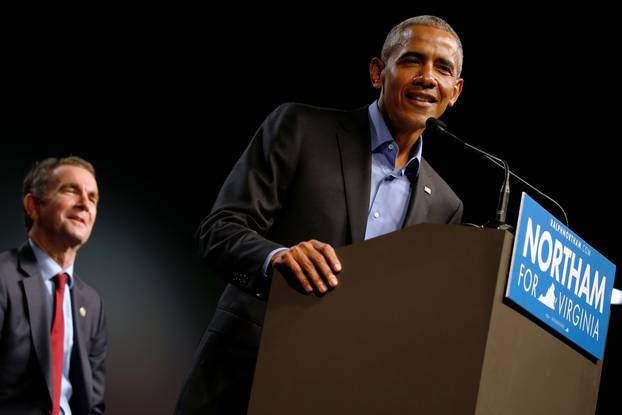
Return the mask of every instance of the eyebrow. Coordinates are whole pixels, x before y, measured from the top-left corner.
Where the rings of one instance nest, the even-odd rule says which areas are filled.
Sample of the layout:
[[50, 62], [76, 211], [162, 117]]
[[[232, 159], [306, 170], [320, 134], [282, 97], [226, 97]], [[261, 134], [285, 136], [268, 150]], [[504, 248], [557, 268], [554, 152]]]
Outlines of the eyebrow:
[[[398, 60], [402, 60], [409, 57], [415, 57], [420, 59], [424, 59], [425, 55], [419, 52], [413, 51], [408, 51], [406, 52], [400, 56]], [[453, 75], [455, 68], [454, 63], [450, 60], [442, 57], [438, 57], [435, 61], [447, 66], [451, 69]]]

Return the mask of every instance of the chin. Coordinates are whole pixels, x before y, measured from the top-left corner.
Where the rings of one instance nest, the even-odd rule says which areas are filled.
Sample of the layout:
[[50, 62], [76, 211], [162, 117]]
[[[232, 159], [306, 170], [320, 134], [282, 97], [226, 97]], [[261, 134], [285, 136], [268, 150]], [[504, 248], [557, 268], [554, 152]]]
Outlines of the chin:
[[86, 243], [89, 238], [90, 234], [90, 232], [83, 232], [70, 231], [66, 233], [66, 237], [65, 238], [71, 246], [81, 246], [85, 243]]

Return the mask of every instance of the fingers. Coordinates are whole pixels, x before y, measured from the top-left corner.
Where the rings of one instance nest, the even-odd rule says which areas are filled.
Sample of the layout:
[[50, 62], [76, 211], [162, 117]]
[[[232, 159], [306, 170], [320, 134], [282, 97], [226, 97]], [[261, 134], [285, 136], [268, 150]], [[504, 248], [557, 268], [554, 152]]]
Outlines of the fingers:
[[333, 272], [340, 272], [341, 267], [334, 250], [329, 244], [313, 240], [308, 242], [313, 246], [314, 253], [312, 256], [314, 268], [319, 269], [321, 274], [332, 288], [338, 285], [338, 281]]
[[327, 285], [334, 288], [338, 283], [335, 273], [341, 271], [341, 265], [333, 248], [329, 244], [314, 240], [302, 242], [290, 248], [289, 250], [280, 252], [273, 257], [272, 266], [278, 268], [284, 268], [290, 271], [299, 282], [305, 291], [311, 293], [314, 288], [323, 293], [328, 291]]
[[280, 261], [275, 265], [279, 268], [285, 268], [289, 270], [293, 274], [300, 284], [305, 291], [309, 293], [313, 291], [313, 288], [301, 267], [296, 260], [290, 251], [286, 251], [281, 254]]
[[322, 253], [326, 261], [328, 261], [333, 272], [341, 272], [341, 265], [335, 252], [332, 246], [328, 244], [313, 240], [314, 241], [310, 241], [318, 245], [317, 249]]

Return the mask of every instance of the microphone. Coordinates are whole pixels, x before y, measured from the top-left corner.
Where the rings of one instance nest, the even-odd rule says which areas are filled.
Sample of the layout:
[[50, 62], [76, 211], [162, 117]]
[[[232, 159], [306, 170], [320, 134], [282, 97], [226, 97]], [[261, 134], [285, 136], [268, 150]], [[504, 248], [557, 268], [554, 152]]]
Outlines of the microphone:
[[509, 179], [510, 175], [514, 177], [556, 205], [561, 211], [565, 218], [566, 226], [570, 225], [566, 213], [560, 204], [550, 197], [526, 181], [516, 174], [510, 171], [508, 163], [504, 160], [490, 154], [468, 143], [449, 132], [445, 123], [435, 118], [431, 117], [426, 120], [426, 128], [448, 136], [452, 138], [468, 148], [475, 151], [490, 160], [498, 166], [504, 168], [504, 181], [500, 191], [499, 201], [497, 210], [495, 220], [491, 221], [483, 226], [505, 230], [509, 230], [513, 227], [505, 223], [510, 192]]
[[426, 129], [437, 131], [450, 137], [467, 147], [475, 151], [496, 163], [502, 163], [504, 170], [504, 180], [500, 192], [499, 200], [495, 218], [495, 220], [487, 222], [484, 226], [490, 228], [495, 228], [505, 230], [511, 230], [512, 227], [505, 222], [506, 218], [508, 201], [509, 201], [510, 189], [509, 181], [510, 171], [508, 163], [504, 160], [490, 154], [478, 148], [467, 143], [448, 131], [446, 124], [435, 118], [431, 117], [426, 120]]

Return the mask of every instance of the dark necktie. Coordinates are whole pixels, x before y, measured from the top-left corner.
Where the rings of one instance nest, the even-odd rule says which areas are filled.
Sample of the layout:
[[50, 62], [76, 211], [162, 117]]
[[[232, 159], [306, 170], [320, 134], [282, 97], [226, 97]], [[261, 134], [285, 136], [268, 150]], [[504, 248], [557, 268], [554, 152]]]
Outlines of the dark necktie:
[[55, 284], [54, 311], [51, 333], [52, 381], [52, 390], [53, 406], [52, 415], [60, 415], [60, 409], [61, 385], [62, 380], [64, 353], [64, 328], [63, 301], [64, 291], [68, 278], [68, 274], [59, 274], [54, 277]]

